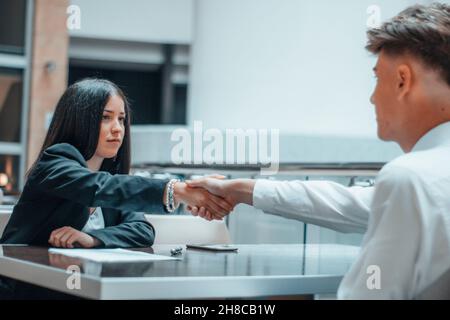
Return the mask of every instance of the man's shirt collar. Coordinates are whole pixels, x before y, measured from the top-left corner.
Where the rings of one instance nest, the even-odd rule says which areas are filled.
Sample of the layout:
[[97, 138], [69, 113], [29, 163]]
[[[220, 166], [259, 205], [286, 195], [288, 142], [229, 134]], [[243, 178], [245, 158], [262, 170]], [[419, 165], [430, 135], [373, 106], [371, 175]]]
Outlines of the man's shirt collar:
[[443, 145], [450, 145], [450, 121], [441, 124], [435, 127], [429, 131], [419, 139], [411, 151], [413, 152], [417, 151], [421, 151], [431, 149]]

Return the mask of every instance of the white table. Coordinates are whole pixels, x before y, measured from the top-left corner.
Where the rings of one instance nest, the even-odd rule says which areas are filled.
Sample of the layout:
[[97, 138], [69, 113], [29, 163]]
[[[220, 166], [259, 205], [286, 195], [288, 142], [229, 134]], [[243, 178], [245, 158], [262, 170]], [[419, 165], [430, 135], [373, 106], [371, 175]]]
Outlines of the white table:
[[[238, 245], [238, 252], [219, 253], [189, 249], [183, 251], [180, 260], [124, 263], [101, 263], [60, 255], [49, 254], [47, 248], [27, 246], [0, 246], [0, 275], [59, 291], [86, 298], [97, 299], [190, 299], [213, 298], [254, 297], [335, 293], [342, 278], [355, 259], [359, 248], [354, 246], [331, 244], [304, 245], [280, 244]], [[68, 289], [67, 284], [68, 274], [66, 268], [71, 265], [80, 266], [80, 289]], [[138, 249], [158, 254], [169, 255], [170, 250], [174, 245], [156, 245], [152, 248]]]

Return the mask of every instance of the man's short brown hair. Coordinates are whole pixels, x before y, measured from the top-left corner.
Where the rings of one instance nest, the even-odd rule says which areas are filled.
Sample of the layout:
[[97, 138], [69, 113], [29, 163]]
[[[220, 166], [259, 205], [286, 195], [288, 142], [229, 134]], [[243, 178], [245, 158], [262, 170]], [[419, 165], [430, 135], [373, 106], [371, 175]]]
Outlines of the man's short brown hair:
[[373, 53], [377, 54], [382, 50], [388, 54], [394, 55], [408, 53], [420, 59], [428, 66], [440, 72], [447, 84], [450, 86], [450, 5], [438, 3], [434, 3], [428, 6], [416, 5], [410, 7], [403, 11], [395, 17], [380, 26], [382, 27], [371, 29], [367, 32], [368, 36], [368, 41], [366, 49]]

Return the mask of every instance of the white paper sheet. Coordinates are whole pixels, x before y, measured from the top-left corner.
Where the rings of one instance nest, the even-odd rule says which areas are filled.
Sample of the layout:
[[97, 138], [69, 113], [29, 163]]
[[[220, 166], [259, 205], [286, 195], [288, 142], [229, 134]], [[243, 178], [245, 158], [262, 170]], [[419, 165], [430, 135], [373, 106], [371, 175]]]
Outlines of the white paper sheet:
[[122, 249], [64, 249], [50, 248], [48, 252], [55, 254], [62, 254], [68, 256], [80, 258], [89, 260], [97, 262], [126, 262], [149, 261], [174, 260], [178, 260], [179, 259], [167, 256], [153, 254], [137, 251], [128, 250]]

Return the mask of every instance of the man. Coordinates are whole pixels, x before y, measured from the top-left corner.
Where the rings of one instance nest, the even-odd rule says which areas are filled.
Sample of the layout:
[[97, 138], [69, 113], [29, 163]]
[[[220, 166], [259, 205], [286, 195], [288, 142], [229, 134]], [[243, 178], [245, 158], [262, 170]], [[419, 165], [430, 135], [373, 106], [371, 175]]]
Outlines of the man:
[[[245, 203], [270, 213], [311, 223], [346, 232], [362, 232], [366, 231], [359, 256], [341, 283], [338, 292], [338, 298], [370, 298], [403, 299], [420, 298], [450, 267], [450, 5], [434, 4], [429, 6], [416, 5], [405, 10], [379, 28], [369, 30], [367, 49], [379, 56], [374, 71], [378, 81], [370, 101], [375, 105], [379, 137], [383, 140], [397, 142], [406, 153], [383, 167], [373, 188], [348, 188], [332, 182], [317, 181], [303, 182], [299, 181], [283, 182], [260, 180], [223, 180], [206, 178], [190, 182], [191, 187], [202, 187], [218, 195], [223, 196], [232, 204]], [[202, 208], [191, 208], [193, 213], [209, 219], [214, 218]], [[379, 271], [379, 284], [369, 282], [374, 269]], [[435, 297], [442, 297], [443, 291], [439, 291]]]

